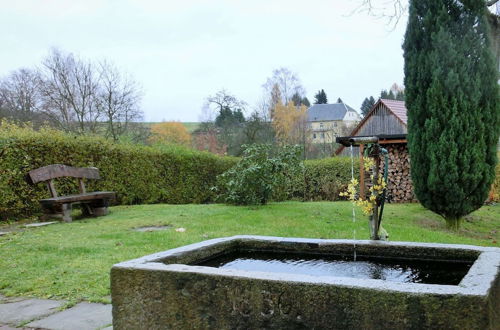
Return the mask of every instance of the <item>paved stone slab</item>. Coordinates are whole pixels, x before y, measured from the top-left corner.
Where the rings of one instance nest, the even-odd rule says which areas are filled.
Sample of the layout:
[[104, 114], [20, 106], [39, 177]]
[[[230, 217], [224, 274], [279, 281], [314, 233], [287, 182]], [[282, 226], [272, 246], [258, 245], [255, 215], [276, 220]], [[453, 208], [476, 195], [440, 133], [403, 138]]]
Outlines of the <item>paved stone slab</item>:
[[0, 323], [17, 325], [17, 324], [39, 318], [57, 312], [57, 308], [61, 307], [66, 301], [60, 301], [36, 299], [29, 299], [16, 302], [12, 302], [3, 304], [0, 304]]
[[143, 232], [159, 231], [166, 230], [172, 228], [172, 226], [170, 225], [165, 225], [161, 226], [149, 226], [133, 228], [134, 231]]
[[19, 302], [27, 299], [25, 298], [27, 297], [12, 297], [0, 296], [0, 303], [4, 304], [8, 303]]
[[40, 222], [36, 223], [26, 224], [24, 227], [28, 228], [33, 227], [40, 227], [49, 225], [57, 223], [57, 222], [53, 221], [55, 222]]
[[7, 325], [1, 325], [0, 323], [0, 330], [19, 330], [19, 328], [13, 328]]
[[112, 323], [112, 305], [97, 304], [82, 302], [69, 309], [63, 311], [49, 316], [43, 319], [32, 322], [27, 325], [29, 327], [42, 328], [54, 330], [69, 330], [73, 329], [84, 330], [94, 330], [108, 325]]

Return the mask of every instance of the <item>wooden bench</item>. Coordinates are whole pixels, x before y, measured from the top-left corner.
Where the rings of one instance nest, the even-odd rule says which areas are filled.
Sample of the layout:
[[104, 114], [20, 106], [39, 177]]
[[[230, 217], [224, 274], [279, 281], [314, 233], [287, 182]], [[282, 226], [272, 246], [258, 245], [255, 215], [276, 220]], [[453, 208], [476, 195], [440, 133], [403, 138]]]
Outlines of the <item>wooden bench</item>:
[[[84, 179], [100, 179], [99, 170], [93, 167], [85, 168], [80, 168], [57, 164], [45, 166], [31, 171], [28, 174], [32, 184], [36, 184], [40, 182], [46, 182], [48, 188], [52, 198], [43, 199], [39, 201], [43, 209], [44, 214], [41, 219], [54, 218], [60, 218], [66, 222], [71, 222], [72, 205], [77, 203], [82, 205], [82, 211], [85, 216], [102, 216], [108, 214], [108, 208], [109, 200], [116, 198], [115, 192], [102, 191], [92, 192], [86, 192]], [[54, 179], [62, 177], [71, 177], [78, 178], [79, 188], [80, 193], [78, 194], [63, 196], [58, 196], [54, 183]]]

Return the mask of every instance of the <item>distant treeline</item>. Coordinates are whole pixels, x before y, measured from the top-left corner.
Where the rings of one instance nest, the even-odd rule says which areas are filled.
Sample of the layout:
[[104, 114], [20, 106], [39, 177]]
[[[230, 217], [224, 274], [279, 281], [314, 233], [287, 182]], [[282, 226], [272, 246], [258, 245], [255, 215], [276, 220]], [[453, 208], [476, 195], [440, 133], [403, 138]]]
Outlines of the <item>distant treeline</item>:
[[94, 62], [53, 48], [36, 68], [21, 68], [12, 72], [7, 76], [0, 80], [0, 118], [4, 117], [19, 122], [32, 122], [36, 127], [45, 123], [55, 128], [68, 132], [80, 134], [99, 134], [116, 141], [125, 134], [136, 138], [145, 133], [145, 126], [134, 124], [142, 119], [143, 115], [140, 105], [142, 94], [140, 86], [132, 77], [121, 71], [109, 61], [102, 61]]

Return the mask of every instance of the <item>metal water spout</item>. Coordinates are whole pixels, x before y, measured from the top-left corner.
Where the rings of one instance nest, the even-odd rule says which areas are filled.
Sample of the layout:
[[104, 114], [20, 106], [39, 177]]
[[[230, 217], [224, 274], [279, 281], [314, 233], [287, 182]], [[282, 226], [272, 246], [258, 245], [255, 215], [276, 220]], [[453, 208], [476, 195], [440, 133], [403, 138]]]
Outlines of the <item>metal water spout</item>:
[[362, 144], [378, 143], [379, 142], [379, 138], [375, 136], [371, 137], [349, 137], [348, 140], [349, 144], [352, 145], [356, 145], [358, 146]]

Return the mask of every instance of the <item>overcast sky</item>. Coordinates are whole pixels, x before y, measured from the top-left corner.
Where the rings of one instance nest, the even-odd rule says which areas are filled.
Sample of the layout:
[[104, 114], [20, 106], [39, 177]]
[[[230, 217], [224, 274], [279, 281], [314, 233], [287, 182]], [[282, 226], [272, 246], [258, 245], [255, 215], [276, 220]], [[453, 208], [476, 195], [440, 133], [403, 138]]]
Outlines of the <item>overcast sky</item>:
[[0, 76], [18, 68], [38, 65], [52, 46], [91, 59], [108, 59], [132, 75], [142, 85], [144, 92], [142, 105], [146, 121], [174, 120], [183, 121], [198, 121], [205, 98], [224, 88], [253, 106], [262, 96], [262, 85], [276, 68], [286, 67], [298, 74], [311, 102], [317, 90], [324, 89], [331, 103], [339, 98], [357, 110], [366, 96], [377, 96], [381, 89], [388, 89], [394, 83], [403, 84], [403, 60], [401, 46], [406, 25], [406, 16], [393, 30], [384, 21], [361, 13], [351, 14], [362, 0], [196, 0], [173, 1], [162, 0], [0, 0]]

